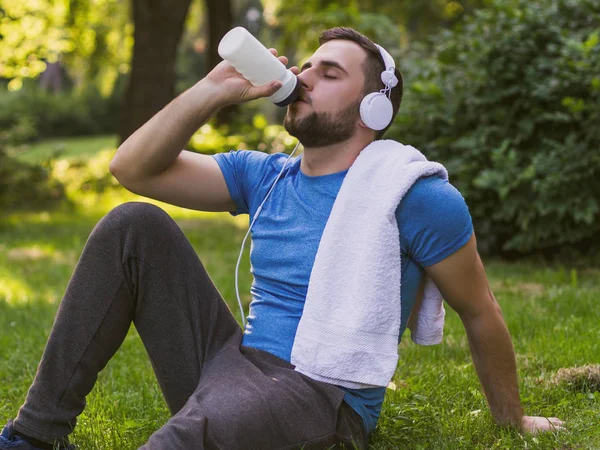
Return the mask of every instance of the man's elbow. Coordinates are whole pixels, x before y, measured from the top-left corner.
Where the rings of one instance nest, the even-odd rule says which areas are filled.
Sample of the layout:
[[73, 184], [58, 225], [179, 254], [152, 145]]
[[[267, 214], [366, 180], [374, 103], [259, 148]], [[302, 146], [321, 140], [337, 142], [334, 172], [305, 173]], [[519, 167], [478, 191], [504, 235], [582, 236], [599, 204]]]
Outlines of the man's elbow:
[[116, 156], [111, 159], [111, 160], [109, 164], [109, 170], [112, 175], [118, 180], [119, 180], [120, 172], [120, 165], [118, 161]]
[[122, 186], [129, 190], [133, 190], [133, 175], [125, 162], [119, 157], [118, 152], [112, 159], [109, 164], [109, 170], [110, 172]]
[[123, 185], [124, 177], [125, 177], [124, 173], [125, 171], [123, 165], [116, 156], [110, 161], [109, 166], [109, 170], [112, 175], [116, 178], [119, 183]]
[[475, 324], [482, 322], [486, 322], [490, 320], [495, 321], [497, 320], [504, 321], [503, 313], [500, 306], [491, 292], [490, 292], [489, 296], [486, 296], [485, 300], [471, 304], [463, 309], [457, 311], [464, 325]]

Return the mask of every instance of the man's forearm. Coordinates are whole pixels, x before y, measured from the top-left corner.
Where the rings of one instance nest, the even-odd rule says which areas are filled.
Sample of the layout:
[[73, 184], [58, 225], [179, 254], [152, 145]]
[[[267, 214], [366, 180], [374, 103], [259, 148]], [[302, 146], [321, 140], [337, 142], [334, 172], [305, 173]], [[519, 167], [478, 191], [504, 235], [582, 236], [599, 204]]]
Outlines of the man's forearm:
[[509, 333], [499, 310], [494, 309], [488, 313], [463, 321], [467, 332], [472, 358], [494, 419], [501, 425], [513, 425], [520, 428], [522, 424], [523, 410], [520, 402], [516, 369], [515, 355]]
[[120, 146], [111, 163], [111, 172], [118, 172], [123, 177], [132, 177], [136, 178], [156, 175], [170, 166], [184, 148], [195, 131], [215, 112], [224, 105], [210, 80], [204, 79], [172, 101], [134, 133]]

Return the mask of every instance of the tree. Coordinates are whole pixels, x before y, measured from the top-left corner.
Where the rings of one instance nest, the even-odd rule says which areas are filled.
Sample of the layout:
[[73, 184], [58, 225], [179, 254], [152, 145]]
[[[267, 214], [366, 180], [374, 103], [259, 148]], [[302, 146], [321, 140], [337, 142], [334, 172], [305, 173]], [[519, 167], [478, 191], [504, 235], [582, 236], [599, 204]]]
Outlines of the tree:
[[[205, 0], [206, 12], [206, 22], [208, 26], [208, 71], [212, 70], [222, 59], [218, 53], [218, 45], [223, 36], [232, 28], [233, 18], [231, 2], [228, 0]], [[228, 123], [236, 109], [234, 105], [221, 109], [217, 116], [217, 121], [223, 123]]]
[[401, 45], [416, 39], [420, 39], [441, 28], [450, 27], [465, 14], [484, 6], [490, 0], [408, 0], [400, 2], [396, 0], [349, 0], [342, 2], [335, 0], [263, 0], [267, 12], [269, 25], [276, 28], [281, 40], [281, 47], [299, 49], [300, 54], [304, 56], [313, 50], [320, 32], [327, 28], [338, 26], [350, 26], [365, 34], [394, 53]]
[[119, 135], [121, 143], [131, 134], [163, 107], [174, 97], [175, 79], [175, 60], [178, 46], [184, 27], [185, 20], [190, 4], [190, 0], [132, 0], [134, 28], [134, 44], [130, 75], [126, 92], [124, 96], [119, 129]]

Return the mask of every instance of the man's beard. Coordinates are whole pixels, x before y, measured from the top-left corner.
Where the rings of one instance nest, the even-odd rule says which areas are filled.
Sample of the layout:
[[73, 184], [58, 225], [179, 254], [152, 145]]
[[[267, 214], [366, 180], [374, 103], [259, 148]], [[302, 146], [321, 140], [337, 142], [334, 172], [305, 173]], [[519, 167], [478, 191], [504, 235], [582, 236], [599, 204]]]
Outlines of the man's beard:
[[314, 111], [301, 118], [293, 118], [289, 108], [284, 119], [284, 126], [289, 134], [297, 138], [302, 143], [304, 147], [313, 148], [323, 147], [335, 144], [349, 140], [355, 133], [356, 122], [359, 117], [359, 112], [360, 100], [341, 110], [334, 113], [330, 112], [318, 112]]

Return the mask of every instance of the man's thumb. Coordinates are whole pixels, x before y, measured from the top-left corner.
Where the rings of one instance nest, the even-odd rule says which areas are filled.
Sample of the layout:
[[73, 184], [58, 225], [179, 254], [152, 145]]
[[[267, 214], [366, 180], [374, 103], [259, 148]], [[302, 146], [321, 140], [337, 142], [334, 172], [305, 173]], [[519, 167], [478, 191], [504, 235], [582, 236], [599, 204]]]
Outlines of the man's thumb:
[[282, 83], [280, 80], [276, 80], [264, 86], [263, 85], [264, 90], [261, 94], [266, 97], [273, 95], [276, 92], [282, 87]]

